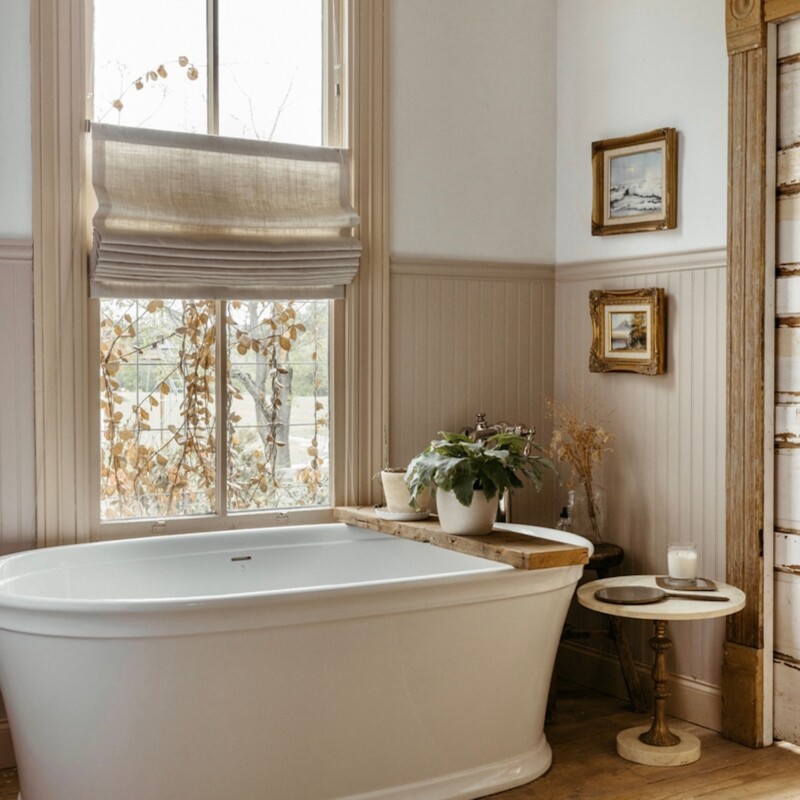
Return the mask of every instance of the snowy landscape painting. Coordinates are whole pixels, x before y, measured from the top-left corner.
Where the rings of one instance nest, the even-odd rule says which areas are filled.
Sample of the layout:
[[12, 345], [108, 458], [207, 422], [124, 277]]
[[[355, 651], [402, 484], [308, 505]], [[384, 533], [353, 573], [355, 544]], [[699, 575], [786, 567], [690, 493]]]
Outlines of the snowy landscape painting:
[[593, 191], [592, 234], [597, 235], [662, 230], [677, 227], [677, 156], [678, 134], [675, 128], [662, 128], [642, 134], [592, 142]]
[[662, 214], [663, 184], [663, 150], [659, 148], [609, 158], [610, 174], [609, 201], [609, 216], [615, 218], [646, 214]]

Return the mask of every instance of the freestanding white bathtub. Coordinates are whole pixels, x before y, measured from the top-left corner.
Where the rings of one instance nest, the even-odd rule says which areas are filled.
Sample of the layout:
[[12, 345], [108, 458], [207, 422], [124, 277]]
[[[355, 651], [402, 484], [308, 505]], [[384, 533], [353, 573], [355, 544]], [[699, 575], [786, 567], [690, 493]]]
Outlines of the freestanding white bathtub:
[[[432, 800], [476, 798], [530, 781], [547, 770], [552, 758], [543, 731], [546, 698], [561, 628], [582, 566], [527, 571], [342, 524], [303, 527], [175, 536], [44, 549], [0, 558], [0, 686], [7, 705], [24, 800]], [[532, 527], [536, 535], [592, 547], [584, 538]]]

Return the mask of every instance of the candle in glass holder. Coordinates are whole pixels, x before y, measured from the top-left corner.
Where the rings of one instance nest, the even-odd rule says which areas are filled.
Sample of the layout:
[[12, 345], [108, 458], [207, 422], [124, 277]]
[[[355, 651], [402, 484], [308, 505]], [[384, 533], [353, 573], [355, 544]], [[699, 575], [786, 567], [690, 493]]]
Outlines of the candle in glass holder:
[[675, 582], [695, 582], [697, 578], [697, 552], [695, 543], [686, 543], [679, 542], [668, 544], [668, 574], [670, 579]]

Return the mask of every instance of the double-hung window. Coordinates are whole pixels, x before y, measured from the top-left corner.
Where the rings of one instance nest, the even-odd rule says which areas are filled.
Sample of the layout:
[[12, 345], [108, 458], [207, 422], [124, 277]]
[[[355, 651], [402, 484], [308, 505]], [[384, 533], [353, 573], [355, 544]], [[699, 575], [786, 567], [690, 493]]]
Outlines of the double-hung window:
[[[104, 281], [98, 269], [91, 321], [97, 337], [97, 507], [103, 534], [251, 526], [276, 515], [310, 519], [326, 513], [331, 505], [331, 324], [334, 302], [317, 290], [304, 294], [304, 279], [285, 278], [301, 259], [291, 253], [273, 267], [287, 291], [283, 294], [259, 274], [256, 291], [233, 288], [259, 256], [248, 256], [251, 241], [219, 239], [213, 195], [204, 196], [203, 180], [212, 180], [226, 213], [238, 209], [253, 221], [252, 201], [270, 188], [258, 182], [286, 182], [297, 206], [315, 187], [296, 192], [297, 175], [283, 161], [265, 176], [248, 172], [251, 144], [222, 153], [207, 177], [205, 162], [189, 159], [165, 185], [170, 196], [165, 215], [157, 192], [150, 192], [154, 168], [136, 147], [150, 148], [148, 137], [135, 132], [150, 129], [179, 135], [161, 149], [182, 148], [181, 135], [222, 137], [316, 148], [343, 143], [341, 18], [334, 0], [147, 0], [123, 6], [116, 0], [93, 0], [93, 124], [98, 140], [103, 129], [114, 147], [134, 143], [122, 156], [117, 194], [102, 181], [112, 158], [101, 162], [96, 144], [93, 178], [102, 209], [105, 200], [123, 228], [131, 217], [147, 221], [161, 214], [144, 238], [153, 250], [118, 242]], [[162, 274], [164, 286], [206, 286], [209, 274], [222, 288], [207, 293], [154, 288], [126, 290], [127, 271]], [[189, 234], [170, 240], [183, 207], [190, 207]], [[294, 252], [281, 230], [265, 247]], [[125, 193], [143, 198], [133, 212], [119, 198]], [[95, 223], [95, 261], [106, 244]], [[119, 145], [115, 128], [134, 130], [124, 143]], [[199, 217], [212, 226], [191, 236]], [[233, 266], [229, 262], [230, 249], [241, 249]], [[219, 276], [230, 267], [230, 283]], [[182, 271], [170, 272], [175, 261]]]

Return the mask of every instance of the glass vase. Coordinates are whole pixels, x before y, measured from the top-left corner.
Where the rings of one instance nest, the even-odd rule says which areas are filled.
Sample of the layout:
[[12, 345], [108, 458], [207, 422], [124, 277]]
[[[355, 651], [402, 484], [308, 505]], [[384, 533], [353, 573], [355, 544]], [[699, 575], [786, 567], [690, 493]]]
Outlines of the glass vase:
[[604, 536], [606, 517], [606, 493], [602, 487], [594, 487], [590, 501], [585, 484], [579, 483], [569, 491], [569, 515], [572, 531], [587, 538], [596, 543], [604, 541]]

